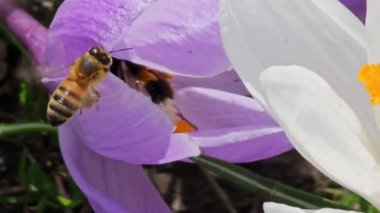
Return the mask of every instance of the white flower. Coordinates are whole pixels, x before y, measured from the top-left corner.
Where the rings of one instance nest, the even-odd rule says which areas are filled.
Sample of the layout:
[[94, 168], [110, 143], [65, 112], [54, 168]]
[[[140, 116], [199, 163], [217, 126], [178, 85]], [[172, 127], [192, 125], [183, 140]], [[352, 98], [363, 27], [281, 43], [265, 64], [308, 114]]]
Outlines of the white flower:
[[354, 211], [351, 211], [339, 210], [337, 209], [325, 208], [317, 210], [306, 210], [295, 207], [289, 206], [288, 205], [271, 202], [268, 202], [264, 203], [264, 212], [267, 213], [358, 213]]
[[[221, 11], [221, 30], [223, 42], [229, 58], [250, 91], [270, 112], [282, 126], [295, 147], [303, 156], [317, 168], [335, 181], [361, 195], [380, 209], [380, 125], [376, 122], [380, 109], [370, 104], [370, 96], [365, 92], [365, 87], [358, 79], [358, 71], [365, 63], [380, 64], [380, 0], [368, 0], [366, 27], [348, 10], [336, 0], [222, 0]], [[377, 76], [368, 76], [376, 80]]]

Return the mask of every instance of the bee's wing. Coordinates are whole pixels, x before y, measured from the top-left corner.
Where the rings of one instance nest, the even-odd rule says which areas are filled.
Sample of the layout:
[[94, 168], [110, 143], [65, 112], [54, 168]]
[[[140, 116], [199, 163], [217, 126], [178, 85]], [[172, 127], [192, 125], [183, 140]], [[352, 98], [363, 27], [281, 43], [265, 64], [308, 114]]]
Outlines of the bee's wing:
[[143, 84], [142, 85], [139, 81], [135, 83], [137, 88], [135, 89], [145, 96], [151, 98], [150, 94], [149, 93], [145, 88]]
[[120, 68], [118, 72], [119, 77], [128, 85], [133, 89], [150, 98], [150, 94], [149, 93], [145, 88], [143, 82], [141, 82], [137, 79], [135, 75], [133, 75], [129, 67], [122, 61], [120, 64]]
[[71, 66], [74, 62], [76, 58], [77, 58], [81, 55], [83, 51], [79, 47], [74, 49], [70, 47], [64, 43], [63, 35], [61, 35], [55, 32], [50, 31], [47, 36], [45, 51], [43, 58], [43, 62], [41, 66], [41, 70], [42, 74], [45, 78], [54, 79], [67, 76], [70, 70]]
[[61, 82], [65, 79], [64, 77], [50, 78], [45, 78], [45, 77], [41, 79], [41, 83], [46, 84], [52, 83]]
[[169, 80], [173, 79], [173, 75], [169, 73], [154, 69], [151, 68], [147, 69], [159, 78], [159, 79], [163, 79], [167, 81], [171, 81]]
[[66, 75], [67, 76], [70, 71], [71, 67], [70, 65], [57, 65], [53, 66], [49, 65], [42, 65], [37, 68], [40, 70], [41, 70], [42, 78], [42, 83], [50, 81], [55, 81], [58, 79], [64, 79]]

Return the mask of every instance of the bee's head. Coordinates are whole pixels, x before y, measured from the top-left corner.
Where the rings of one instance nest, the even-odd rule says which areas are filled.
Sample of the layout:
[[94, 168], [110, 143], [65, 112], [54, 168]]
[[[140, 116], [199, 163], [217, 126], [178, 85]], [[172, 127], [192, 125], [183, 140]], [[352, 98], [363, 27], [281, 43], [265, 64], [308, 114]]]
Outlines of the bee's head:
[[87, 52], [102, 64], [107, 67], [111, 66], [112, 62], [112, 58], [108, 52], [106, 51], [101, 47], [93, 47]]

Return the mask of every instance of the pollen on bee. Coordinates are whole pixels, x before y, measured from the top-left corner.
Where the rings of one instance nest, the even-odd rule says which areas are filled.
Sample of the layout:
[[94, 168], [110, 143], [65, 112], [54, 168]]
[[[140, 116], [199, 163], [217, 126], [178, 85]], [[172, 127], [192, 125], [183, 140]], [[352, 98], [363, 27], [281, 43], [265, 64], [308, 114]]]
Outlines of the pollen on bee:
[[379, 105], [380, 103], [380, 64], [372, 65], [374, 64], [365, 64], [361, 69], [358, 74], [358, 77], [359, 81], [365, 84], [365, 90], [368, 92], [371, 99], [370, 103], [373, 105]]

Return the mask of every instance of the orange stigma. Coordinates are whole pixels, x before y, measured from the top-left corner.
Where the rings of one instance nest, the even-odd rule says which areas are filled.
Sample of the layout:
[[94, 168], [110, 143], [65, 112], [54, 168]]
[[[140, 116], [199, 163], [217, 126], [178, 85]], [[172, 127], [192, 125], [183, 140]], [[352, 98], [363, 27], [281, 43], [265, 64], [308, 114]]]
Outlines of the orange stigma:
[[175, 123], [176, 126], [175, 133], [187, 133], [194, 132], [196, 129], [193, 125], [188, 122], [188, 121], [180, 119], [181, 120], [177, 120]]
[[379, 105], [380, 103], [380, 64], [372, 65], [374, 64], [365, 64], [361, 69], [358, 74], [358, 78], [361, 82], [365, 84], [365, 90], [369, 93], [371, 100], [372, 101], [370, 101], [372, 105]]

